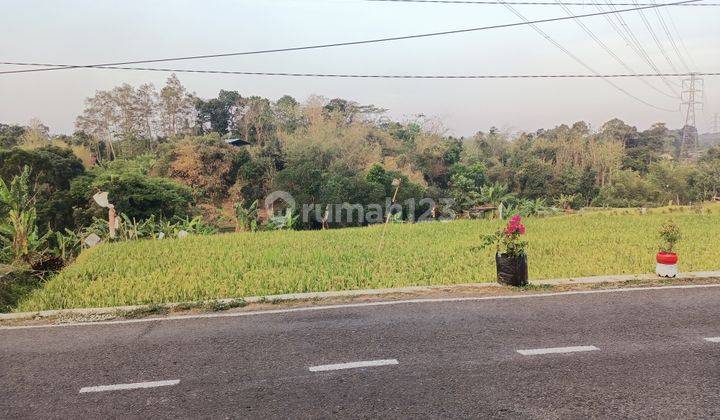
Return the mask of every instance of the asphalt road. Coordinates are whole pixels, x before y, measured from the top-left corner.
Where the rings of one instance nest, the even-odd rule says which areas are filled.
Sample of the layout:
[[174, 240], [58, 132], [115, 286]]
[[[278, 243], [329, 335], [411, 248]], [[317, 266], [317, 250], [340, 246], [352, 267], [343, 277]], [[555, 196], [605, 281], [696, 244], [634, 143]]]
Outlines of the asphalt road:
[[720, 297], [720, 287], [532, 297], [519, 299], [395, 304], [247, 316], [157, 321], [119, 324], [0, 330], [0, 418], [325, 418], [329, 417], [372, 418], [514, 418], [657, 417], [720, 417]]

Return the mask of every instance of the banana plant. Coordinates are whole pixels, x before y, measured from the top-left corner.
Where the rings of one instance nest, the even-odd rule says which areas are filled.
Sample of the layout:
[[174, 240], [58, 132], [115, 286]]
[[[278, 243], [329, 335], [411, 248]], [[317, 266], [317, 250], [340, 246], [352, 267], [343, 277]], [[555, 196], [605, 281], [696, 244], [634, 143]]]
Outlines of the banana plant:
[[8, 209], [6, 217], [0, 223], [0, 241], [2, 245], [2, 254], [6, 261], [15, 265], [30, 264], [33, 258], [41, 255], [47, 251], [48, 238], [53, 233], [49, 230], [45, 235], [40, 236], [36, 225], [37, 215], [34, 205], [35, 199], [30, 186], [30, 168], [25, 166], [22, 173], [14, 177], [9, 186], [0, 178], [0, 204]]
[[258, 228], [258, 200], [255, 200], [249, 207], [245, 207], [244, 202], [236, 203], [235, 205], [236, 227], [236, 231], [240, 232], [243, 231], [250, 231], [255, 232]]
[[495, 182], [495, 184], [483, 186], [480, 192], [480, 197], [482, 201], [497, 208], [497, 216], [503, 219], [503, 214], [507, 214], [507, 211], [503, 211], [514, 198], [513, 194], [508, 193], [506, 185]]
[[64, 233], [62, 232], [55, 232], [54, 235], [55, 248], [53, 249], [53, 253], [62, 259], [66, 263], [73, 259], [80, 251], [82, 242], [78, 234], [66, 228]]

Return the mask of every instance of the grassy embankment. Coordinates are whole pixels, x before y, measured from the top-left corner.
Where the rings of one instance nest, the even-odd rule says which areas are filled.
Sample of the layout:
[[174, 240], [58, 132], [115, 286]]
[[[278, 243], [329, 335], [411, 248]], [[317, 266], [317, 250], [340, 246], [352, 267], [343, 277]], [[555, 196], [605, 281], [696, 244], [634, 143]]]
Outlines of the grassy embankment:
[[[319, 231], [303, 231], [232, 234], [157, 241], [150, 240], [102, 245], [83, 252], [76, 262], [36, 291], [15, 310], [21, 311], [76, 307], [99, 307], [133, 304], [174, 302], [284, 293], [494, 281], [493, 250], [476, 250], [481, 235], [493, 231], [501, 224], [497, 221], [483, 220], [389, 226], [383, 252], [376, 253], [382, 227]], [[531, 279], [612, 274], [653, 272], [658, 226], [672, 216], [680, 225], [684, 237], [679, 247], [681, 271], [720, 269], [720, 205], [702, 213], [659, 208], [647, 215], [640, 215], [634, 210], [621, 210], [526, 220]]]

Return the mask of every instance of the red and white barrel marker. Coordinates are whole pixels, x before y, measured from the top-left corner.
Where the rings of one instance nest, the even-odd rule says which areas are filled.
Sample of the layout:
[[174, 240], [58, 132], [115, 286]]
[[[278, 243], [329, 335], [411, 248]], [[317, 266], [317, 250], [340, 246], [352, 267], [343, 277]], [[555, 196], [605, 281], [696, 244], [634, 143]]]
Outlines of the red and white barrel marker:
[[674, 253], [659, 252], [656, 256], [656, 275], [663, 277], [676, 277], [678, 272], [677, 267], [678, 255]]

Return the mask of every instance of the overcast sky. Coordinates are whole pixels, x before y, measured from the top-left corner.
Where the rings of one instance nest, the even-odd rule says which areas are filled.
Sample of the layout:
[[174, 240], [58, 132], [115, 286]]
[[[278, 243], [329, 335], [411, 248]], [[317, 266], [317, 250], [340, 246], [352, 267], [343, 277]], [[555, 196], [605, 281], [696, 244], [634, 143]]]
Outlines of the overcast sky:
[[[0, 19], [0, 61], [32, 61], [83, 64], [251, 50], [357, 40], [517, 22], [519, 18], [499, 5], [384, 3], [351, 0], [2, 0]], [[312, 94], [344, 98], [389, 109], [389, 116], [403, 120], [420, 113], [437, 118], [454, 134], [466, 136], [493, 126], [511, 130], [532, 130], [585, 119], [594, 127], [615, 116], [643, 129], [660, 120], [672, 127], [681, 127], [682, 113], [659, 111], [629, 98], [600, 79], [526, 80], [386, 80], [324, 79], [223, 75], [178, 74], [185, 87], [203, 97], [215, 96], [220, 89], [239, 91], [243, 96], [258, 95], [276, 99], [287, 93], [302, 101]], [[419, 39], [308, 51], [154, 64], [161, 67], [253, 71], [383, 74], [525, 74], [590, 73], [528, 26]], [[81, 69], [0, 76], [0, 121], [24, 124], [36, 116], [57, 132], [70, 132], [86, 97], [125, 82], [163, 84], [167, 74], [93, 69]], [[699, 72], [720, 72], [720, 7], [668, 7], [662, 14], [672, 33], [675, 24]], [[539, 25], [548, 34], [600, 73], [628, 73], [571, 20]], [[649, 66], [627, 46], [603, 16], [583, 19], [587, 26], [636, 72], [652, 72]], [[638, 12], [623, 13], [627, 23], [662, 72], [672, 70], [653, 40]], [[657, 106], [678, 110], [679, 101], [662, 95], [635, 78], [614, 81], [625, 90]], [[697, 113], [700, 132], [709, 130], [713, 112], [720, 112], [720, 77], [705, 77], [705, 111]], [[654, 10], [644, 11], [671, 61], [681, 70], [685, 70], [669, 42]], [[529, 20], [565, 16], [562, 8], [554, 6], [516, 6]], [[597, 12], [594, 6], [571, 7], [576, 14]], [[668, 88], [654, 77], [648, 81], [661, 90]], [[16, 67], [0, 66], [4, 70]]]

